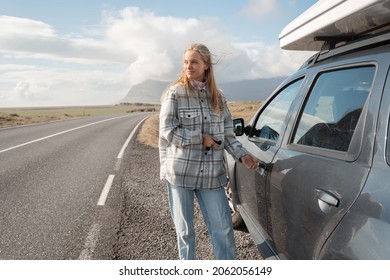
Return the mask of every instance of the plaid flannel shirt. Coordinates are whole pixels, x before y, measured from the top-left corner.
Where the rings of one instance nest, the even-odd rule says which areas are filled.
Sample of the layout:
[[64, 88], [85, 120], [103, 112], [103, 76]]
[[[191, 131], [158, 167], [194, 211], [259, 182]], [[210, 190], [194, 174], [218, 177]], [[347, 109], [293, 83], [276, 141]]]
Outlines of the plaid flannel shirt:
[[[236, 139], [233, 130], [233, 125], [231, 115], [226, 103], [225, 97], [223, 95], [224, 109], [220, 115], [213, 112], [206, 89], [198, 92], [191, 92], [187, 94], [181, 84], [177, 84], [170, 87], [163, 96], [160, 114], [159, 134], [160, 176], [162, 180], [166, 180], [175, 186], [192, 189], [218, 189], [224, 187], [227, 183], [227, 178], [224, 163], [224, 148], [228, 152], [237, 160], [245, 154], [240, 142]], [[219, 148], [213, 148], [208, 152], [202, 142], [202, 134], [208, 134], [222, 142]]]

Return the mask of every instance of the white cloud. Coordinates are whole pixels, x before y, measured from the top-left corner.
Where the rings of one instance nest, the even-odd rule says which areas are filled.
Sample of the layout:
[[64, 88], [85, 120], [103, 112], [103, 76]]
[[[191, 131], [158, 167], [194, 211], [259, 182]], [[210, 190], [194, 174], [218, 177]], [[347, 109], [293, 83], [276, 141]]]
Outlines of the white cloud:
[[100, 71], [88, 71], [64, 69], [53, 69], [45, 67], [34, 67], [27, 65], [18, 65], [17, 67], [12, 65], [4, 65], [0, 69], [0, 85], [5, 84], [10, 86], [5, 90], [0, 87], [0, 101], [1, 107], [6, 106], [14, 107], [21, 106], [46, 106], [57, 105], [55, 106], [77, 105], [112, 104], [122, 98], [123, 92], [129, 89], [123, 76], [117, 73], [112, 73]]
[[0, 26], [5, 27], [0, 29], [0, 52], [7, 57], [22, 58], [30, 58], [54, 60], [70, 63], [87, 64], [104, 64], [121, 63], [125, 57], [135, 59], [135, 55], [130, 53], [118, 53], [114, 46], [109, 44], [109, 42], [86, 37], [80, 38], [75, 38], [67, 36], [60, 37], [51, 27], [44, 23], [28, 19], [16, 18], [14, 17], [0, 16]]
[[[181, 67], [183, 51], [191, 42], [201, 42], [207, 45], [216, 56], [215, 60], [221, 59], [216, 68], [217, 79], [221, 82], [243, 79], [250, 79], [286, 75], [296, 70], [304, 59], [282, 52], [278, 46], [267, 46], [260, 42], [244, 44], [235, 42], [230, 35], [221, 32], [219, 18], [182, 18], [157, 16], [152, 12], [133, 7], [129, 7], [114, 13], [105, 13], [99, 26], [92, 30], [87, 30], [82, 34], [58, 34], [54, 28], [42, 22], [27, 19], [3, 16], [0, 17], [0, 25], [8, 28], [0, 28], [0, 56], [5, 62], [0, 65], [0, 106], [31, 106], [105, 104], [118, 102], [126, 94], [130, 87], [147, 79], [173, 80], [178, 77]], [[263, 5], [265, 1], [251, 1], [252, 5]]]
[[2, 27], [0, 30], [0, 36], [14, 36], [23, 35], [23, 36], [27, 35], [33, 37], [37, 36], [50, 37], [55, 37], [55, 32], [50, 25], [45, 24], [45, 23], [33, 20], [2, 15], [0, 18], [0, 26]]
[[270, 18], [272, 17], [279, 16], [280, 12], [281, 9], [279, 9], [277, 0], [250, 0], [247, 5], [241, 12], [244, 15], [256, 20], [262, 20], [266, 18]]

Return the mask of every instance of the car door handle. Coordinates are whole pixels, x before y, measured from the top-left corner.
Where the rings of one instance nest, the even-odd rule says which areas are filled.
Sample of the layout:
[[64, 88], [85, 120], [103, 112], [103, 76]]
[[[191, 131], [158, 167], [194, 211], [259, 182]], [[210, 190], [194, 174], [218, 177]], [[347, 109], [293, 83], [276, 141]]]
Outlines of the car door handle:
[[258, 161], [257, 166], [262, 169], [266, 169], [268, 165], [268, 164], [263, 161]]
[[257, 164], [257, 166], [260, 168], [257, 170], [260, 175], [263, 176], [264, 176], [268, 166], [268, 164], [263, 161], [258, 161]]
[[339, 203], [339, 199], [334, 195], [326, 191], [320, 189], [316, 189], [317, 198], [321, 201], [331, 206], [338, 207]]

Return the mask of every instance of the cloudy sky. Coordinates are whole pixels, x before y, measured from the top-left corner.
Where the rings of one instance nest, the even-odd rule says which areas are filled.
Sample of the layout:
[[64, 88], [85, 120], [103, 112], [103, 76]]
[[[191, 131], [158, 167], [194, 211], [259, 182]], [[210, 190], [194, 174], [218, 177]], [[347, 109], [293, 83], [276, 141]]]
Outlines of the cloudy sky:
[[216, 68], [217, 82], [231, 81], [289, 75], [295, 71], [310, 54], [304, 52], [282, 51], [279, 46], [278, 37], [284, 26], [317, 1], [313, 0], [242, 0], [238, 1], [214, 0], [201, 0], [188, 2], [180, 0], [2, 0], [0, 7], [0, 107], [95, 105], [115, 104], [123, 98], [131, 87], [148, 79], [171, 81], [177, 78], [181, 68], [183, 51], [192, 41], [206, 44], [214, 55], [215, 61], [219, 60]]

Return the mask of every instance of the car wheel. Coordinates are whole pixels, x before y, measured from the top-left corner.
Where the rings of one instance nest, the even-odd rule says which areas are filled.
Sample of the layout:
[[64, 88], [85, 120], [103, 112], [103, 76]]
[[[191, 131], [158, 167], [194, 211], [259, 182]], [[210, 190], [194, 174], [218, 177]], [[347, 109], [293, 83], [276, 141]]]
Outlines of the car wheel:
[[229, 181], [226, 187], [226, 193], [228, 200], [229, 205], [231, 213], [232, 221], [234, 230], [235, 229], [245, 229], [246, 227], [242, 217], [240, 213], [237, 211], [235, 201], [234, 203], [233, 195], [231, 189], [230, 183]]

